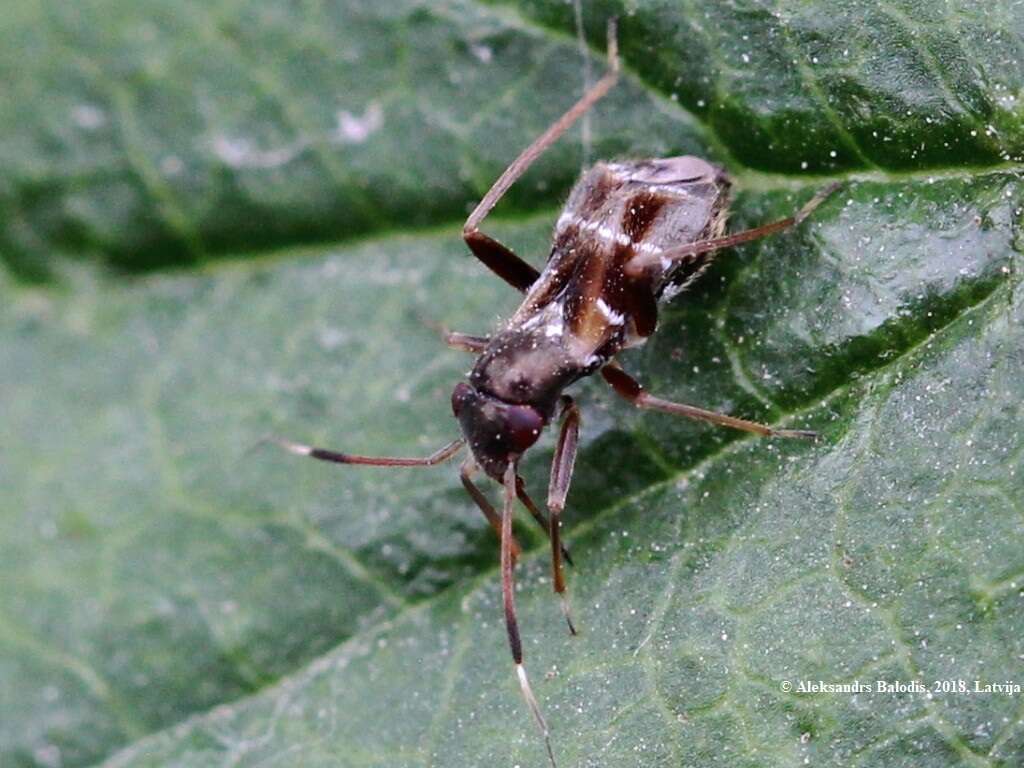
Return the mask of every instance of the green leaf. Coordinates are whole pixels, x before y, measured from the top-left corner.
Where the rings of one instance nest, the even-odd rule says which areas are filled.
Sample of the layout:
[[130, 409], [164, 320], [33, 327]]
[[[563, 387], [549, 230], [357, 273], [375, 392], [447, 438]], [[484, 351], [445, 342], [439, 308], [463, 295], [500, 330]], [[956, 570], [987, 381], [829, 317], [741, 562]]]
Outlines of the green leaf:
[[[276, 9], [224, 3], [161, 7], [110, 1], [88, 6], [20, 6], [0, 22], [18, 46], [0, 46], [0, 68], [20, 74], [0, 109], [2, 253], [11, 270], [0, 277], [0, 765], [151, 765], [543, 765], [543, 746], [517, 691], [503, 630], [493, 534], [462, 492], [454, 467], [395, 472], [324, 465], [255, 446], [267, 432], [363, 453], [423, 455], [457, 434], [447, 399], [469, 358], [445, 349], [425, 320], [485, 333], [514, 307], [518, 296], [465, 254], [458, 219], [518, 150], [574, 99], [583, 73], [569, 6], [394, 3]], [[1020, 150], [1021, 20], [1008, 2], [958, 8], [929, 3], [762, 6], [694, 2], [684, 11], [654, 4], [583, 8], [590, 39], [601, 41], [605, 13], [618, 11], [628, 77], [593, 116], [591, 158], [695, 151], [725, 161], [740, 187], [733, 230], [789, 214], [823, 181], [752, 172], [870, 168], [796, 231], [723, 255], [697, 288], [663, 309], [658, 334], [622, 360], [656, 394], [762, 420], [819, 429], [818, 444], [760, 440], [629, 408], [594, 381], [580, 388], [585, 437], [566, 516], [572, 601], [583, 634], [569, 638], [551, 591], [544, 540], [524, 523], [518, 598], [529, 672], [550, 724], [559, 765], [1019, 765], [1024, 757], [1020, 694], [785, 692], [783, 682], [1018, 682], [1024, 650], [1021, 400], [1024, 395], [1019, 173], [998, 166]], [[568, 137], [528, 175], [491, 231], [540, 264], [560, 199], [582, 161], [581, 143]], [[543, 497], [551, 452], [550, 434], [523, 469], [536, 496]], [[188, 267], [130, 277], [95, 264]]]

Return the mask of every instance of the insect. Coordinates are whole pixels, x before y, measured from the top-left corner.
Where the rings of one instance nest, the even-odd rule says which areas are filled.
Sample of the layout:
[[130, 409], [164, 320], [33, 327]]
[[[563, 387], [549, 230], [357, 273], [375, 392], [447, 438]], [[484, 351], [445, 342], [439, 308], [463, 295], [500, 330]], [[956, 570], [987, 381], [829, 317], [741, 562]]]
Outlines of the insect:
[[[455, 386], [450, 403], [463, 435], [425, 458], [367, 457], [280, 440], [274, 441], [293, 453], [329, 462], [386, 467], [425, 467], [447, 462], [468, 445], [470, 453], [461, 466], [461, 483], [500, 537], [500, 564], [504, 614], [509, 644], [521, 691], [543, 736], [549, 760], [555, 765], [548, 728], [525, 671], [514, 598], [514, 565], [520, 550], [511, 529], [515, 503], [518, 498], [550, 537], [553, 580], [571, 634], [576, 632], [567, 601], [563, 561], [572, 562], [560, 539], [560, 523], [574, 468], [580, 429], [580, 411], [565, 389], [583, 377], [599, 372], [615, 392], [636, 406], [773, 437], [814, 438], [814, 432], [776, 428], [651, 395], [614, 360], [619, 351], [644, 343], [656, 329], [658, 304], [685, 289], [705, 271], [717, 250], [760, 238], [799, 224], [839, 186], [833, 184], [821, 190], [793, 216], [742, 232], [725, 235], [731, 181], [721, 168], [692, 156], [599, 163], [584, 173], [573, 189], [555, 226], [551, 252], [541, 272], [479, 228], [486, 216], [528, 167], [616, 84], [620, 69], [614, 21], [608, 27], [609, 72], [509, 165], [466, 220], [462, 233], [469, 250], [499, 277], [526, 295], [504, 327], [489, 337], [446, 331], [447, 344], [479, 355], [467, 379]], [[517, 469], [521, 457], [556, 420], [559, 428], [551, 471], [545, 516], [526, 491]], [[480, 469], [504, 488], [500, 514], [473, 480]]]

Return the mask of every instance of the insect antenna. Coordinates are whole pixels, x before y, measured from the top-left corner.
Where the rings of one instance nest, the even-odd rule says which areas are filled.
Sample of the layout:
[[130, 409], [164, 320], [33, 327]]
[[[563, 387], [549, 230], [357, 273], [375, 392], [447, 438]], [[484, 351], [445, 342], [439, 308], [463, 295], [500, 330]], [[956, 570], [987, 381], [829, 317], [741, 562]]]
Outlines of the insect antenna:
[[519, 632], [514, 599], [514, 587], [512, 545], [512, 525], [515, 501], [517, 497], [517, 470], [515, 461], [510, 461], [504, 475], [503, 484], [505, 492], [502, 517], [501, 558], [502, 593], [508, 638], [517, 676], [523, 696], [542, 734], [549, 759], [553, 768], [557, 768], [551, 745], [549, 729], [530, 685], [523, 661], [522, 645]]
[[[617, 19], [611, 18], [607, 26], [607, 52], [609, 71], [563, 115], [522, 152], [505, 170], [470, 215], [464, 226], [464, 234], [478, 233], [480, 224], [512, 185], [533, 163], [536, 159], [614, 86], [618, 80], [620, 67], [617, 38]], [[524, 290], [531, 284], [537, 275], [533, 275], [525, 285]], [[524, 265], [529, 271], [534, 268]]]
[[452, 441], [426, 457], [418, 458], [390, 457], [374, 457], [345, 453], [298, 443], [274, 436], [268, 436], [261, 439], [255, 447], [268, 443], [273, 443], [295, 455], [306, 456], [320, 460], [334, 463], [386, 467], [420, 467], [433, 466], [450, 460], [465, 444], [465, 440], [460, 438]]
[[[590, 90], [592, 86], [591, 58], [584, 31], [582, 0], [573, 0], [574, 19], [576, 30], [577, 45], [582, 62], [584, 93]], [[583, 162], [584, 168], [589, 167], [592, 147], [591, 120], [590, 111], [583, 113], [581, 121], [581, 138]]]

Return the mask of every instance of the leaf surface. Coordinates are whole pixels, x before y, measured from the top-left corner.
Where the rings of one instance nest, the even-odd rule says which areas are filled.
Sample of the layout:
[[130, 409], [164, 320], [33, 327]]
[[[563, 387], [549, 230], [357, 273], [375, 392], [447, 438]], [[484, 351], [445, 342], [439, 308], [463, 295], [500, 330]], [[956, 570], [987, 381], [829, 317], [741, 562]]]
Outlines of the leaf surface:
[[[22, 42], [23, 57], [2, 46], [3, 66], [25, 71], [3, 111], [2, 253], [11, 269], [0, 277], [0, 488], [0, 763], [18, 765], [419, 765], [540, 764], [544, 753], [516, 689], [502, 627], [494, 535], [463, 494], [454, 467], [399, 472], [326, 466], [255, 446], [267, 432], [367, 454], [424, 455], [456, 434], [447, 399], [469, 358], [445, 349], [425, 320], [484, 334], [515, 306], [516, 295], [464, 253], [458, 219], [509, 158], [576, 96], [584, 68], [565, 6], [397, 3], [279, 10], [224, 2], [175, 11], [106, 1], [78, 9], [29, 5], [0, 22]], [[542, 537], [523, 523], [519, 598], [528, 664], [562, 765], [1019, 765], [1024, 754], [1019, 695], [783, 692], [783, 682], [1014, 681], [1023, 655], [1021, 398], [1024, 393], [1019, 174], [1002, 166], [1020, 148], [1018, 22], [1010, 4], [929, 14], [930, 4], [882, 9], [902, 24], [841, 26], [861, 4], [789, 6], [695, 4], [687, 13], [644, 2], [620, 20], [628, 77], [592, 118], [590, 157], [701, 152], [727, 162], [740, 183], [733, 230], [790, 214], [824, 181], [797, 179], [801, 162], [822, 173], [869, 167], [797, 231], [723, 255], [697, 288], [663, 309], [657, 336], [622, 360], [655, 394], [762, 420], [820, 430], [818, 444], [763, 441], [631, 409], [593, 381], [579, 388], [586, 428], [565, 527], [577, 566], [568, 573], [581, 637], [567, 637], [550, 586]], [[560, 199], [585, 153], [570, 138], [528, 176], [491, 230], [539, 264]], [[828, 155], [820, 107], [831, 103], [862, 153]], [[524, 466], [534, 496], [544, 497], [551, 436]], [[790, 68], [785, 61], [837, 46], [850, 46], [845, 62]], [[606, 9], [585, 8], [590, 38], [599, 43]], [[93, 263], [124, 267], [177, 266], [177, 270], [129, 276]], [[936, 106], [943, 89], [962, 99], [960, 111]], [[895, 52], [912, 50], [931, 65], [918, 71]], [[957, 48], [939, 44], [957, 29]]]

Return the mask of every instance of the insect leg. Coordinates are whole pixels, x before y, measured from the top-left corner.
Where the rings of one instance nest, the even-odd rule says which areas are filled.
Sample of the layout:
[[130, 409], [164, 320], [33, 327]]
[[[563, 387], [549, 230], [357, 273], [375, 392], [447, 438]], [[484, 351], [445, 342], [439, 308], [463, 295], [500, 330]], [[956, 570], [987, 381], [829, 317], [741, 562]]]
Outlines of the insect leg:
[[552, 568], [554, 588], [560, 599], [563, 611], [571, 634], [577, 634], [570, 612], [560, 554], [564, 551], [560, 544], [560, 517], [563, 510], [571, 482], [577, 450], [580, 422], [580, 413], [571, 397], [565, 396], [561, 427], [552, 464], [549, 486], [547, 505], [551, 515]]
[[442, 332], [445, 343], [451, 348], [473, 353], [478, 354], [485, 350], [490, 341], [489, 337], [469, 334], [443, 329]]
[[539, 276], [539, 271], [521, 258], [505, 245], [478, 230], [463, 229], [463, 238], [475, 256], [493, 272], [513, 287], [523, 292], [527, 291]]
[[[531, 514], [531, 515], [549, 538], [551, 537], [551, 527], [547, 518], [526, 491], [524, 482], [522, 476], [517, 476], [517, 494], [519, 499]], [[573, 565], [572, 559], [566, 547], [563, 544], [560, 549], [562, 558], [570, 565]]]
[[506, 169], [482, 199], [464, 223], [463, 236], [468, 246], [479, 259], [501, 278], [521, 291], [526, 291], [539, 275], [536, 269], [518, 257], [508, 248], [479, 230], [479, 226], [502, 197], [542, 153], [612, 88], [618, 79], [619, 63], [615, 25], [613, 19], [608, 25], [608, 50], [609, 72], [579, 99], [573, 106], [522, 152]]
[[759, 239], [799, 224], [810, 215], [817, 207], [842, 186], [842, 182], [835, 182], [818, 191], [803, 207], [792, 216], [751, 229], [717, 238], [689, 243], [668, 249], [660, 253], [640, 255], [630, 260], [625, 269], [626, 273], [633, 277], [640, 277], [649, 269], [656, 267], [668, 268], [669, 263], [691, 258], [697, 255]]
[[601, 374], [619, 395], [641, 408], [665, 412], [770, 437], [805, 438], [816, 439], [818, 434], [811, 430], [777, 429], [770, 426], [685, 404], [668, 401], [651, 395], [644, 390], [641, 384], [615, 364], [611, 364], [602, 368]]
[[465, 441], [460, 438], [449, 443], [428, 456], [421, 458], [377, 457], [348, 454], [292, 442], [281, 438], [269, 437], [261, 442], [273, 442], [291, 453], [334, 463], [389, 467], [414, 467], [433, 466], [449, 460], [463, 447]]
[[522, 645], [519, 632], [514, 599], [512, 521], [517, 494], [516, 487], [517, 469], [514, 461], [510, 461], [503, 480], [504, 492], [504, 500], [501, 530], [501, 567], [503, 603], [508, 637], [511, 651], [522, 693], [543, 736], [549, 759], [553, 768], [556, 766], [551, 746], [549, 730], [538, 703], [532, 691], [523, 663]]
[[449, 330], [444, 324], [439, 323], [424, 315], [419, 315], [422, 323], [440, 335], [446, 344], [451, 348], [478, 354], [484, 350], [490, 341], [489, 337], [463, 333]]
[[[472, 480], [477, 468], [470, 458], [463, 463], [460, 473], [460, 479], [466, 491], [474, 501], [500, 539], [502, 535], [502, 522], [500, 516], [479, 488]], [[512, 544], [512, 558], [514, 563], [521, 555], [521, 547], [513, 535]]]

